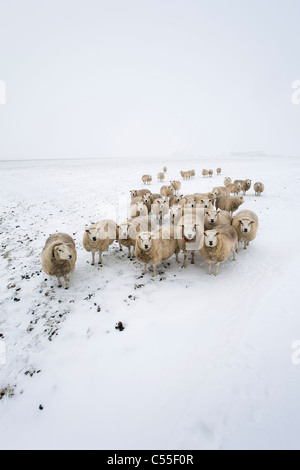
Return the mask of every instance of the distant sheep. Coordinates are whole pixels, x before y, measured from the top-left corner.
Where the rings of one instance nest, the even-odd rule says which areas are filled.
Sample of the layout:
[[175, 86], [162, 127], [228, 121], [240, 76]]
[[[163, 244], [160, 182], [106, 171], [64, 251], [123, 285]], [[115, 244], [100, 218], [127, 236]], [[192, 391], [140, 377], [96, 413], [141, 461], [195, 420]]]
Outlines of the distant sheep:
[[215, 197], [219, 197], [223, 195], [227, 195], [229, 194], [227, 188], [224, 186], [220, 186], [218, 187], [214, 187], [212, 191]]
[[228, 194], [231, 194], [238, 195], [241, 190], [241, 183], [237, 182], [229, 184], [228, 184], [226, 188], [227, 188]]
[[260, 182], [256, 182], [254, 185], [254, 187], [255, 195], [256, 195], [260, 196], [264, 190], [265, 189], [264, 184]]
[[161, 196], [166, 197], [164, 198], [169, 198], [173, 197], [175, 193], [175, 189], [171, 186], [169, 186], [165, 185], [161, 187], [160, 192]]
[[202, 176], [205, 177], [209, 175], [209, 171], [207, 169], [203, 169], [202, 172]]
[[213, 169], [209, 169], [208, 172], [209, 177], [212, 177], [214, 172]]
[[228, 212], [232, 215], [232, 213], [236, 211], [240, 206], [240, 205], [244, 203], [244, 199], [243, 196], [222, 196], [217, 198], [216, 203], [216, 208], [219, 209], [224, 210]]
[[234, 183], [239, 184], [240, 184], [241, 188], [240, 190], [242, 191], [244, 195], [245, 195], [247, 191], [251, 188], [251, 183], [252, 183], [251, 179], [247, 179], [245, 180], [235, 180]]
[[152, 176], [150, 175], [143, 175], [142, 178], [142, 182], [145, 184], [150, 184], [152, 180]]
[[157, 176], [158, 181], [161, 182], [165, 179], [165, 173], [163, 172], [159, 172]]
[[117, 225], [115, 221], [109, 219], [105, 219], [100, 221], [86, 229], [84, 234], [83, 241], [83, 245], [86, 251], [92, 253], [92, 266], [95, 265], [95, 255], [98, 251], [99, 255], [99, 264], [102, 264], [102, 253], [108, 251], [110, 246], [117, 238]]
[[163, 228], [155, 232], [142, 232], [137, 238], [135, 248], [135, 256], [144, 266], [143, 274], [146, 274], [147, 264], [151, 264], [153, 267], [153, 276], [157, 276], [157, 265], [159, 265], [165, 260], [169, 259], [175, 253], [177, 262], [179, 249], [177, 241], [174, 236], [174, 229]]
[[49, 237], [46, 242], [42, 252], [42, 268], [45, 273], [50, 276], [56, 276], [58, 281], [58, 287], [62, 287], [61, 278], [62, 276], [64, 280], [64, 288], [67, 290], [69, 286], [68, 281], [68, 275], [73, 273], [75, 269], [75, 265], [77, 258], [75, 243], [72, 237], [64, 233], [56, 233]]
[[226, 187], [230, 184], [232, 183], [232, 179], [229, 177], [225, 177], [224, 182], [224, 186]]
[[204, 226], [205, 230], [210, 230], [214, 229], [217, 225], [227, 225], [225, 224], [231, 225], [232, 223], [232, 217], [229, 212], [217, 210], [208, 210], [210, 211], [205, 211], [204, 220]]
[[216, 172], [218, 175], [221, 174], [222, 171], [221, 168], [217, 168], [216, 171]]
[[180, 189], [181, 189], [181, 182], [179, 181], [174, 180], [170, 182], [170, 186], [174, 188], [175, 194], [178, 194]]
[[201, 255], [208, 263], [208, 274], [211, 275], [212, 273], [212, 264], [216, 263], [215, 264], [215, 276], [217, 276], [219, 272], [219, 268], [220, 264], [227, 260], [231, 253], [234, 261], [236, 258], [236, 253], [238, 250], [238, 238], [237, 234], [235, 230], [232, 226], [228, 225], [219, 225], [212, 230], [208, 230], [204, 232], [204, 242], [203, 246], [200, 250]]
[[165, 165], [163, 168], [163, 172], [166, 173], [167, 171], [167, 167]]
[[184, 180], [190, 179], [191, 175], [189, 171], [180, 171], [180, 174]]
[[196, 217], [198, 216], [192, 213], [190, 214], [185, 214], [178, 222], [176, 226], [176, 236], [178, 243], [179, 248], [184, 254], [184, 261], [182, 267], [186, 267], [188, 253], [191, 253], [191, 264], [194, 264], [195, 251], [199, 251], [200, 245], [202, 241], [203, 231], [203, 221], [201, 217]]
[[256, 238], [258, 227], [258, 218], [256, 214], [252, 211], [248, 210], [242, 210], [237, 213], [233, 219], [232, 225], [235, 229], [238, 235], [239, 242], [244, 242], [244, 250], [249, 246], [250, 241], [252, 241]]
[[142, 196], [148, 194], [149, 194], [151, 195], [151, 191], [150, 191], [146, 189], [141, 189], [139, 190], [132, 190], [130, 191], [131, 199], [132, 200], [136, 197]]

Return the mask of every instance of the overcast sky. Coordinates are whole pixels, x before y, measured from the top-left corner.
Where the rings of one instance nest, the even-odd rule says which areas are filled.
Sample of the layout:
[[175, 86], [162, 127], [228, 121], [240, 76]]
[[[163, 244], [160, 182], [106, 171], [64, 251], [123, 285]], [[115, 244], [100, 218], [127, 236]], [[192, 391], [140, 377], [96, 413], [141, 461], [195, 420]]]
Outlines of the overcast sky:
[[300, 104], [292, 103], [292, 83], [300, 79], [300, 0], [28, 0], [0, 0], [0, 80], [6, 84], [6, 104], [0, 104], [0, 159], [37, 158], [66, 158], [124, 156], [215, 155], [241, 151], [262, 151], [273, 154], [300, 155]]

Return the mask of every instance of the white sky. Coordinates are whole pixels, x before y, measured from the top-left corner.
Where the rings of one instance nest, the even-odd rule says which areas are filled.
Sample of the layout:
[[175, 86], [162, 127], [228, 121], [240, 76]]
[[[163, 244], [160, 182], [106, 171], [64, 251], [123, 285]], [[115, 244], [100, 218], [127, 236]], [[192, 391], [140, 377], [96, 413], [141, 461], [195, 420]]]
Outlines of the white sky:
[[67, 158], [121, 156], [215, 155], [237, 151], [261, 150], [268, 153], [300, 156], [300, 106], [292, 103], [292, 83], [300, 78], [300, 0], [18, 0], [0, 0], [0, 79], [6, 84], [6, 105], [0, 104], [0, 159], [33, 158]]

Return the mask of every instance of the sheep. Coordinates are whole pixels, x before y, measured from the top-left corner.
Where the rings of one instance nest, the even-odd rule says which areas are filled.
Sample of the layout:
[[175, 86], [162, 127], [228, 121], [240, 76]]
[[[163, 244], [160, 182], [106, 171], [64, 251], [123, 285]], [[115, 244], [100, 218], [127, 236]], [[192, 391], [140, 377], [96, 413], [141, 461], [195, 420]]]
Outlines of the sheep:
[[256, 237], [257, 232], [258, 228], [258, 218], [256, 214], [252, 211], [248, 210], [240, 210], [235, 216], [232, 221], [232, 225], [236, 231], [238, 236], [239, 242], [244, 242], [244, 249], [247, 249], [251, 240], [252, 242]]
[[203, 204], [202, 200], [205, 199], [209, 199], [212, 205], [214, 205], [214, 204], [216, 197], [214, 193], [212, 192], [208, 192], [206, 193], [195, 193], [194, 196], [196, 200], [196, 203], [201, 205], [202, 204]]
[[224, 186], [226, 187], [230, 184], [232, 183], [232, 179], [229, 177], [225, 177], [224, 182]]
[[86, 251], [92, 253], [92, 261], [91, 265], [94, 266], [95, 264], [95, 253], [98, 252], [99, 254], [99, 263], [97, 264], [102, 264], [102, 253], [109, 250], [109, 246], [117, 239], [117, 225], [115, 221], [108, 219], [104, 219], [89, 227], [85, 231], [83, 239], [83, 245]]
[[261, 194], [264, 190], [264, 184], [260, 182], [256, 182], [254, 185], [255, 195], [256, 195], [260, 196]]
[[202, 172], [202, 176], [204, 177], [209, 175], [209, 173], [207, 169], [203, 169]]
[[136, 239], [138, 233], [146, 231], [150, 231], [156, 228], [156, 225], [154, 219], [150, 217], [137, 217], [123, 222], [117, 226], [117, 237], [121, 252], [123, 246], [128, 247], [128, 258], [132, 258], [134, 255], [134, 251]]
[[148, 232], [150, 231], [140, 233], [137, 238], [135, 248], [135, 256], [140, 262], [144, 264], [144, 269], [143, 274], [146, 274], [147, 264], [151, 264], [153, 267], [153, 276], [157, 276], [157, 265], [161, 264], [165, 260], [169, 259], [174, 254], [176, 254], [176, 261], [178, 261], [178, 256], [179, 250], [178, 243], [174, 236], [174, 229], [165, 227], [157, 231]]
[[177, 195], [172, 196], [169, 200], [169, 206], [171, 207], [175, 204], [179, 204], [184, 198], [184, 196], [182, 195], [177, 194]]
[[145, 184], [150, 184], [152, 180], [152, 176], [150, 175], [143, 175], [142, 178], [142, 182]]
[[235, 180], [234, 183], [240, 183], [241, 187], [241, 192], [242, 190], [244, 195], [245, 195], [247, 191], [251, 188], [251, 184], [252, 180], [251, 179], [248, 179], [244, 180]]
[[176, 225], [182, 216], [183, 209], [181, 205], [179, 204], [174, 204], [170, 209], [170, 220], [172, 225]]
[[164, 198], [169, 198], [173, 197], [175, 193], [175, 189], [173, 187], [164, 185], [164, 186], [161, 187], [160, 192], [161, 196], [166, 197]]
[[220, 186], [218, 187], [214, 187], [212, 191], [215, 197], [215, 198], [220, 196], [223, 195], [228, 195], [228, 191], [226, 187], [224, 186]]
[[224, 225], [226, 224], [231, 225], [232, 223], [232, 217], [229, 213], [229, 212], [217, 210], [208, 210], [210, 211], [205, 211], [204, 220], [204, 226], [205, 230], [210, 230], [214, 228], [215, 226], [220, 225]]
[[146, 204], [141, 200], [142, 201], [138, 201], [131, 203], [130, 208], [130, 218], [138, 217], [140, 216], [144, 216], [148, 215], [148, 209]]
[[209, 169], [208, 172], [209, 177], [212, 177], [214, 172], [213, 169]]
[[174, 191], [175, 191], [175, 195], [179, 193], [179, 191], [181, 188], [181, 182], [179, 181], [174, 180], [170, 182], [170, 186], [173, 187]]
[[236, 261], [236, 254], [238, 251], [238, 237], [236, 231], [232, 226], [228, 225], [218, 225], [212, 230], [206, 230], [204, 233], [204, 243], [200, 251], [201, 256], [208, 262], [208, 274], [211, 275], [212, 273], [212, 264], [215, 263], [215, 276], [219, 275], [219, 269], [220, 263], [224, 262], [233, 253], [233, 260]]
[[165, 178], [165, 174], [164, 172], [160, 172], [157, 174], [157, 178], [159, 182], [162, 182]]
[[216, 171], [216, 172], [218, 175], [221, 174], [222, 171], [221, 168], [217, 168]]
[[131, 200], [132, 200], [136, 197], [140, 197], [144, 195], [149, 194], [151, 195], [151, 191], [146, 189], [142, 189], [140, 190], [131, 190], [130, 192], [131, 196]]
[[184, 180], [190, 179], [191, 176], [189, 171], [180, 171], [180, 174]]
[[215, 201], [211, 198], [205, 197], [197, 199], [196, 198], [196, 203], [197, 207], [199, 206], [207, 210], [213, 210], [214, 208], [213, 201]]
[[165, 165], [163, 168], [163, 172], [166, 173], [167, 171], [167, 167]]
[[239, 207], [240, 205], [244, 203], [244, 199], [243, 196], [221, 196], [217, 198], [216, 203], [216, 209], [219, 209], [224, 210], [228, 212], [232, 215], [232, 213], [236, 211]]
[[199, 251], [202, 240], [203, 234], [203, 217], [197, 214], [190, 213], [184, 215], [178, 222], [176, 226], [176, 237], [178, 242], [178, 246], [180, 250], [184, 252], [184, 259], [182, 267], [186, 268], [187, 257], [188, 253], [191, 253], [191, 264], [194, 264], [195, 251]]
[[165, 215], [166, 216], [169, 212], [169, 203], [162, 199], [157, 199], [153, 202], [152, 207], [152, 213], [157, 219], [161, 224]]
[[195, 169], [191, 169], [193, 170], [190, 170], [191, 178], [194, 178], [196, 174], [196, 173]]
[[241, 183], [237, 182], [238, 183], [232, 183], [227, 185], [227, 189], [229, 195], [230, 194], [238, 195], [241, 190]]
[[77, 258], [75, 243], [72, 237], [64, 233], [57, 233], [51, 235], [46, 241], [45, 245], [42, 252], [42, 268], [45, 273], [50, 276], [57, 276], [58, 287], [62, 287], [61, 278], [62, 276], [64, 280], [64, 288], [68, 289], [69, 285], [67, 275], [75, 271], [75, 265]]

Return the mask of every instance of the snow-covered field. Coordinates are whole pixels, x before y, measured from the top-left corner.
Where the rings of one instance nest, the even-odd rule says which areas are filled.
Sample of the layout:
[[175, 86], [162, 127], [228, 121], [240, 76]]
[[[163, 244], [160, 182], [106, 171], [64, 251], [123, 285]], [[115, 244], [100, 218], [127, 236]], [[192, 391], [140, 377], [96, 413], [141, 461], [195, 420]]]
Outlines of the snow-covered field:
[[[1, 256], [0, 327], [0, 374], [0, 388], [5, 394], [0, 401], [1, 449], [182, 449], [300, 448], [300, 367], [292, 359], [294, 341], [300, 339], [299, 285], [299, 251], [300, 158], [244, 157], [200, 160], [113, 160], [1, 162], [0, 213]], [[173, 258], [159, 268], [158, 276], [142, 275], [142, 266], [135, 260], [127, 260], [127, 251], [120, 252], [116, 242], [104, 256], [103, 266], [90, 266], [91, 256], [81, 247], [84, 226], [109, 215], [121, 221], [127, 216], [130, 189], [140, 189], [142, 173], [152, 173], [155, 177], [150, 189], [158, 193], [161, 184], [156, 182], [156, 175], [166, 163], [168, 167], [168, 179], [178, 178], [179, 170], [197, 169], [197, 178], [182, 183], [182, 193], [203, 192], [223, 183], [224, 176], [264, 181], [266, 192], [259, 198], [250, 190], [242, 207], [254, 210], [259, 216], [260, 226], [257, 238], [246, 251], [241, 249], [236, 262], [229, 261], [221, 265], [219, 277], [207, 276], [205, 263], [197, 253], [196, 264], [183, 269]], [[57, 288], [56, 279], [51, 279], [41, 272], [40, 255], [47, 236], [57, 230], [69, 233], [76, 240], [78, 255], [75, 276], [68, 291]], [[202, 168], [222, 166], [222, 175], [207, 179], [200, 176]], [[115, 330], [115, 324], [121, 320], [125, 327], [123, 331]]]

